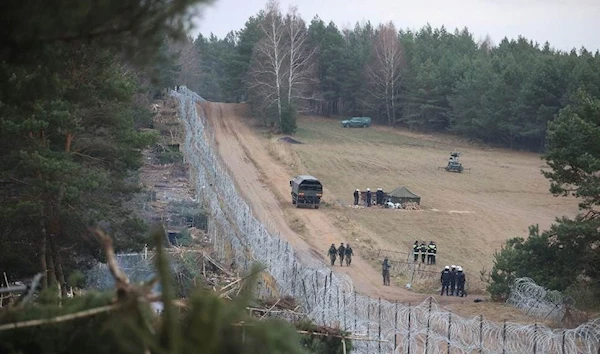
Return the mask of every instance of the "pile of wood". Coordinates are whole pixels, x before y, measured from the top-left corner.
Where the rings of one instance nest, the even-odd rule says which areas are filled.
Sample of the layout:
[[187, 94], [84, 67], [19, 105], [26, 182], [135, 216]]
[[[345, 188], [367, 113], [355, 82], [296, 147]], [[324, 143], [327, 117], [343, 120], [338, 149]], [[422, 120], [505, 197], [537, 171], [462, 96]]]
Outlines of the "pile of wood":
[[419, 204], [415, 202], [407, 202], [403, 204], [403, 209], [408, 210], [421, 210]]

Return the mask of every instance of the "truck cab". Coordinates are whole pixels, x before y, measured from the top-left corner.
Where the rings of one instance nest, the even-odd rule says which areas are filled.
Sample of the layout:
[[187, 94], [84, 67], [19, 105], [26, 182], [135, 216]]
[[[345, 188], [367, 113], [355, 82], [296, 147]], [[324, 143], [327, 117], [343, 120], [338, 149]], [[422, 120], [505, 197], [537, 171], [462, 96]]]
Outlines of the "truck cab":
[[307, 175], [299, 175], [290, 180], [292, 204], [296, 205], [297, 209], [300, 205], [312, 205], [315, 209], [319, 208], [320, 201], [322, 197], [323, 187], [319, 180], [313, 176]]

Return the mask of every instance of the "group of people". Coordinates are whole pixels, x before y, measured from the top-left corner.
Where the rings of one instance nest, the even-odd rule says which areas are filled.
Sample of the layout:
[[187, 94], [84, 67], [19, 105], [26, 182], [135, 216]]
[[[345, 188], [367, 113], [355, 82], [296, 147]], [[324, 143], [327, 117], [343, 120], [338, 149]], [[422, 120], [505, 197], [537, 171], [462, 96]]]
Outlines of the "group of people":
[[428, 246], [425, 241], [421, 241], [420, 245], [417, 239], [413, 245], [413, 249], [414, 263], [417, 263], [419, 259], [419, 254], [421, 257], [421, 263], [425, 263], [425, 261], [427, 265], [436, 265], [437, 246], [434, 241], [430, 241]]
[[[375, 194], [375, 201], [376, 205], [384, 205], [385, 200], [385, 194], [382, 189], [383, 188], [378, 188]], [[367, 207], [371, 207], [372, 205], [372, 193], [370, 189], [371, 188], [367, 188], [365, 198], [365, 203]], [[356, 189], [353, 195], [354, 197], [354, 205], [359, 205], [360, 195], [361, 194], [359, 189]]]
[[458, 296], [462, 297], [467, 296], [465, 289], [466, 277], [461, 266], [451, 265], [453, 266], [445, 266], [444, 270], [441, 272], [441, 276], [440, 280], [442, 285], [442, 289], [440, 295], [443, 296], [445, 291], [446, 296]]
[[337, 249], [334, 244], [331, 244], [330, 248], [329, 248], [328, 252], [331, 262], [331, 266], [335, 265], [336, 258], [339, 256], [340, 262], [340, 266], [344, 266], [343, 265], [345, 259], [346, 266], [350, 266], [352, 260], [353, 250], [348, 243], [345, 247], [343, 242]]

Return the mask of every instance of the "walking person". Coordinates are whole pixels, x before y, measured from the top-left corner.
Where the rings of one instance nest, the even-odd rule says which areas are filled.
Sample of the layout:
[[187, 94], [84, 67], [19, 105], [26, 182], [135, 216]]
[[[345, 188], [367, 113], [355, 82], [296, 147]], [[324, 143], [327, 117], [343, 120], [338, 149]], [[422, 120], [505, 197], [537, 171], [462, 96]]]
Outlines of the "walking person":
[[458, 266], [457, 271], [456, 278], [457, 290], [456, 295], [462, 297], [466, 296], [465, 289], [466, 276], [461, 266]]
[[456, 267], [457, 266], [453, 265], [451, 267], [450, 273], [451, 271], [450, 287], [451, 295], [454, 296], [455, 296], [456, 290], [456, 274], [457, 272]]
[[328, 254], [331, 260], [331, 266], [334, 266], [335, 264], [336, 257], [337, 253], [337, 250], [334, 244], [331, 244], [331, 245], [328, 251]]
[[369, 188], [367, 188], [366, 197], [366, 199], [367, 207], [371, 207], [371, 200], [372, 196], [371, 192]]
[[425, 262], [428, 248], [425, 242], [426, 241], [422, 241], [422, 242], [419, 248], [421, 256], [421, 263], [424, 264]]
[[359, 199], [360, 193], [359, 189], [356, 189], [353, 195], [354, 197], [354, 205], [357, 206], [359, 202]]
[[445, 290], [446, 296], [448, 296], [448, 294], [451, 278], [452, 276], [450, 271], [449, 266], [445, 266], [444, 270], [441, 272], [441, 276], [440, 280], [442, 285], [442, 287], [440, 295], [443, 296]]
[[418, 263], [419, 253], [420, 248], [418, 240], [417, 239], [413, 245], [413, 249], [414, 263]]
[[345, 250], [345, 255], [346, 265], [349, 266], [350, 266], [352, 258], [353, 252], [352, 248], [351, 248], [350, 244], [347, 244]]
[[382, 269], [383, 283], [384, 287], [385, 285], [389, 286], [390, 284], [390, 270], [391, 266], [389, 262], [387, 255], [384, 259], [384, 260], [382, 263]]
[[338, 249], [338, 254], [340, 258], [340, 266], [343, 266], [344, 257], [345, 255], [345, 247], [343, 243], [342, 242]]

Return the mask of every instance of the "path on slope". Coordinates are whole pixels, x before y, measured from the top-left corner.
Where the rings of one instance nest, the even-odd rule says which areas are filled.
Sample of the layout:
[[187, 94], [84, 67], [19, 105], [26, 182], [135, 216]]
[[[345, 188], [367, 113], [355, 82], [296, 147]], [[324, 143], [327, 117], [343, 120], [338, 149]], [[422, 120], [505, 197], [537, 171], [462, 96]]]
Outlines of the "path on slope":
[[[227, 167], [233, 178], [239, 191], [251, 207], [256, 217], [272, 231], [278, 232], [281, 238], [289, 242], [299, 254], [301, 261], [310, 263], [319, 262], [325, 264], [327, 246], [333, 243], [338, 244], [344, 241], [339, 231], [327, 216], [314, 209], [297, 209], [290, 204], [282, 205], [274, 193], [284, 196], [289, 195], [289, 184], [290, 176], [286, 169], [272, 159], [261, 139], [248, 126], [246, 105], [206, 102], [198, 105], [198, 109], [203, 109], [214, 133], [216, 147], [218, 154]], [[358, 255], [354, 255], [352, 267], [332, 267], [333, 272], [348, 275], [352, 280], [356, 291], [374, 298], [380, 297], [387, 300], [405, 303], [420, 303], [431, 295], [416, 293], [399, 286], [383, 286], [380, 272], [377, 271]], [[292, 230], [286, 221], [283, 209], [302, 220], [306, 226], [307, 232], [304, 238]], [[453, 303], [467, 302], [465, 298], [433, 296], [440, 305]]]

